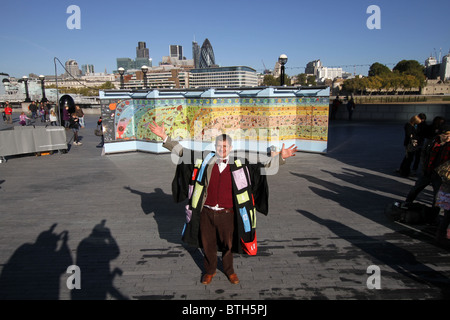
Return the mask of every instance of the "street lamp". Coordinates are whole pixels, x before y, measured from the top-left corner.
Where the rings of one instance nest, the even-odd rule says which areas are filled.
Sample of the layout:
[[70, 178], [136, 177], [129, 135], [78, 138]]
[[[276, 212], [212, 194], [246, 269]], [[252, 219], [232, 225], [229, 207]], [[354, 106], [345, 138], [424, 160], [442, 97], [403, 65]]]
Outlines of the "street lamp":
[[141, 71], [143, 72], [144, 88], [145, 90], [147, 86], [147, 80], [146, 75], [148, 71], [148, 67], [144, 65], [144, 66], [141, 67]]
[[41, 80], [42, 96], [42, 100], [40, 101], [45, 102], [47, 102], [48, 101], [45, 95], [45, 87], [44, 83], [45, 77], [44, 75], [40, 75], [39, 78]]
[[121, 68], [118, 68], [118, 71], [120, 75], [120, 89], [124, 89], [124, 76], [123, 78], [125, 70], [123, 67], [119, 67]]
[[281, 71], [280, 82], [281, 86], [284, 86], [285, 70], [285, 64], [286, 64], [288, 59], [287, 55], [283, 54], [281, 54], [278, 60], [281, 66]]
[[23, 76], [22, 79], [24, 83], [25, 88], [26, 96], [25, 102], [31, 102], [31, 100], [29, 96], [28, 87], [28, 78], [27, 76]]

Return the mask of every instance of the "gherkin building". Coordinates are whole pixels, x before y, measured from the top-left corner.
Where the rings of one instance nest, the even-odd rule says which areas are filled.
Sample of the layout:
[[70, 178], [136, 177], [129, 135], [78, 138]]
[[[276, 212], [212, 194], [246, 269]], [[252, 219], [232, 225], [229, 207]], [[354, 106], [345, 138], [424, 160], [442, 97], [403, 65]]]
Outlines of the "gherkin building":
[[215, 65], [215, 59], [213, 49], [209, 40], [207, 39], [206, 38], [201, 48], [200, 55], [199, 67], [202, 68], [209, 68]]

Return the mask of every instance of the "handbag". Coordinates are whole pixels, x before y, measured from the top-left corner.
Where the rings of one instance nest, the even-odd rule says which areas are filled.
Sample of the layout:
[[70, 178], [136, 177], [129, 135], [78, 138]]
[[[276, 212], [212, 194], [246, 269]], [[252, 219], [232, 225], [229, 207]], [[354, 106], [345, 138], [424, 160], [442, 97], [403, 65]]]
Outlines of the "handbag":
[[407, 152], [414, 152], [418, 150], [419, 146], [418, 144], [418, 140], [411, 137], [407, 146], [406, 149]]
[[447, 161], [435, 168], [436, 173], [441, 177], [443, 181], [448, 182], [450, 181], [450, 160], [448, 161]]

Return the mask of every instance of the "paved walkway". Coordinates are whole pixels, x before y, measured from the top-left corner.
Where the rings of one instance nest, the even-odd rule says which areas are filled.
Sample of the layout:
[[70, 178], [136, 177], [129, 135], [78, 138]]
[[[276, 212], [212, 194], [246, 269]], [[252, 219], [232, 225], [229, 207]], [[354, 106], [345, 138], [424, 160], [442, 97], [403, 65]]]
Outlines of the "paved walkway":
[[[30, 155], [10, 157], [0, 165], [0, 298], [53, 299], [91, 299], [223, 300], [227, 301], [297, 299], [448, 299], [450, 286], [450, 252], [435, 245], [428, 232], [431, 226], [408, 226], [388, 222], [383, 213], [386, 205], [404, 197], [415, 180], [398, 177], [394, 172], [402, 160], [403, 123], [337, 121], [331, 124], [329, 132], [329, 150], [327, 154], [299, 153], [282, 166], [278, 174], [269, 177], [270, 211], [268, 216], [258, 215], [258, 255], [253, 257], [236, 255], [235, 260], [236, 271], [241, 281], [238, 285], [231, 285], [220, 270], [209, 286], [201, 285], [202, 257], [200, 251], [185, 246], [180, 240], [184, 217], [182, 204], [172, 203], [171, 184], [175, 169], [168, 154], [131, 153], [102, 156], [102, 149], [97, 146], [100, 140], [94, 133], [97, 117], [89, 114], [86, 118], [87, 127], [79, 131], [84, 145], [71, 147], [68, 153], [43, 156]], [[70, 265], [77, 265], [81, 268], [82, 290], [68, 289], [66, 281], [75, 278], [76, 273], [66, 272]], [[417, 199], [429, 204], [431, 191], [429, 187]], [[371, 288], [379, 284], [381, 289]]]

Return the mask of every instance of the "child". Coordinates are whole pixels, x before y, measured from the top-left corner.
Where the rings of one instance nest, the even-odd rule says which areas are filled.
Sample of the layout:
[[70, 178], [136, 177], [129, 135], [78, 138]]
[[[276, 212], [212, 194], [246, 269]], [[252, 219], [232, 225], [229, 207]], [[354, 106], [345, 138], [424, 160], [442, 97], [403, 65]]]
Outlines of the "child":
[[50, 113], [50, 122], [51, 126], [57, 126], [57, 117], [55, 111], [52, 109]]
[[45, 122], [45, 111], [43, 103], [41, 103], [39, 109], [39, 114], [41, 117], [41, 122]]
[[23, 126], [28, 125], [30, 120], [31, 120], [30, 118], [26, 116], [25, 112], [21, 112], [20, 116], [19, 117], [20, 119], [19, 124]]

